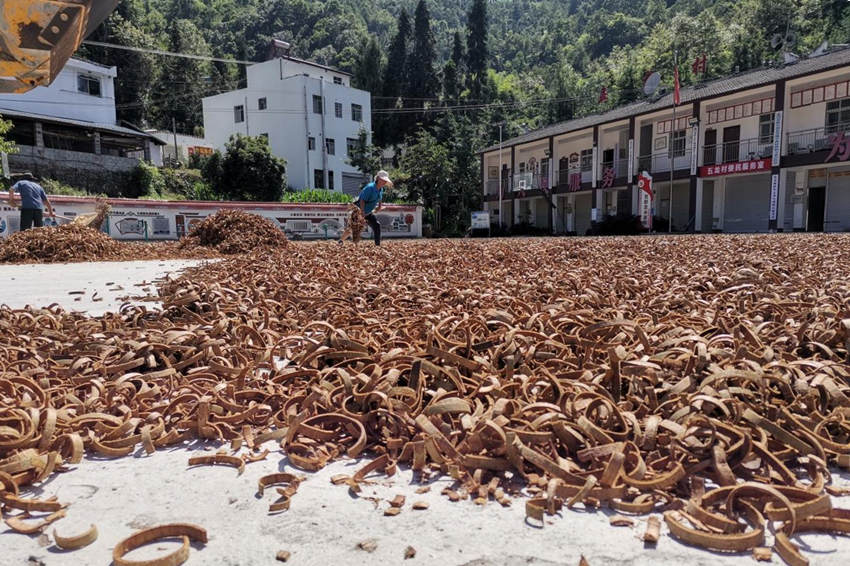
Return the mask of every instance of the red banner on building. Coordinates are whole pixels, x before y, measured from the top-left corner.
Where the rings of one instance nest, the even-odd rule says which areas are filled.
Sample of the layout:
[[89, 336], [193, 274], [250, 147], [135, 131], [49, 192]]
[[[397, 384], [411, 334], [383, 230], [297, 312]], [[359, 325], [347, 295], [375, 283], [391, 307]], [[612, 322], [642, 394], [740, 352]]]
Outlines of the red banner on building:
[[771, 171], [771, 158], [766, 159], [750, 160], [751, 161], [727, 163], [700, 167], [699, 177], [712, 177], [744, 173], [767, 172]]

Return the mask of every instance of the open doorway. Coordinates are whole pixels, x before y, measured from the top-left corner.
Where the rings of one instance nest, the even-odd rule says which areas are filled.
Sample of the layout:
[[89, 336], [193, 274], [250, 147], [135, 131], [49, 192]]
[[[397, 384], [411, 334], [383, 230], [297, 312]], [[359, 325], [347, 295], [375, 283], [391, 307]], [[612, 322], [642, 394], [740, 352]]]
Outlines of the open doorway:
[[810, 187], [808, 195], [808, 209], [807, 232], [824, 232], [824, 227], [825, 206], [826, 194], [826, 187]]

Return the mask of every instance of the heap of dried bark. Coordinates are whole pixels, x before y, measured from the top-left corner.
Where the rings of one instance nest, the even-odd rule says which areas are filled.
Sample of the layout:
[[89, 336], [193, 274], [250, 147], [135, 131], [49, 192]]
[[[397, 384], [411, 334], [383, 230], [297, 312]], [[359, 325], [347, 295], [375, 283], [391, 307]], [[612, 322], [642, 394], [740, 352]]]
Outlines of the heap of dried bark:
[[204, 247], [213, 249], [223, 254], [231, 255], [247, 253], [261, 249], [285, 247], [288, 243], [284, 234], [273, 222], [258, 215], [247, 213], [237, 210], [221, 210], [205, 219], [193, 228], [188, 237], [181, 241], [180, 246], [184, 249], [190, 249], [194, 247]]
[[[806, 563], [791, 538], [806, 531], [850, 533], [850, 513], [833, 509], [830, 467], [850, 467], [850, 236], [785, 235], [468, 242], [393, 242], [383, 248], [365, 248], [358, 263], [329, 244], [294, 246], [289, 251], [230, 259], [200, 268], [161, 286], [165, 311], [159, 315], [131, 306], [96, 321], [57, 310], [0, 310], [0, 490], [7, 501], [21, 487], [40, 482], [88, 452], [115, 457], [201, 438], [252, 448], [276, 439], [292, 465], [313, 471], [338, 458], [368, 455], [374, 460], [344, 482], [355, 492], [369, 473], [394, 473], [397, 465], [408, 465], [423, 476], [445, 474], [457, 480], [446, 495], [507, 504], [525, 488], [528, 517], [536, 521], [565, 507], [606, 505], [620, 514], [661, 513], [673, 537], [710, 549], [741, 552], [765, 546], [765, 532], [775, 531], [775, 552], [791, 564]], [[221, 454], [212, 461], [241, 468], [256, 459]], [[296, 495], [292, 478], [270, 478], [269, 482], [288, 482], [280, 510]], [[657, 540], [661, 527], [654, 515], [644, 539]]]
[[68, 224], [64, 226], [37, 228], [13, 234], [4, 240], [0, 240], [0, 263], [53, 263], [106, 260], [122, 256], [122, 244], [113, 239], [106, 234], [90, 227], [74, 224]]
[[77, 224], [68, 224], [57, 227], [36, 228], [16, 233], [5, 239], [0, 239], [0, 263], [61, 263], [103, 261], [123, 261], [194, 258], [200, 259], [221, 257], [214, 249], [200, 247], [182, 248], [175, 242], [142, 243], [117, 241], [97, 229]]

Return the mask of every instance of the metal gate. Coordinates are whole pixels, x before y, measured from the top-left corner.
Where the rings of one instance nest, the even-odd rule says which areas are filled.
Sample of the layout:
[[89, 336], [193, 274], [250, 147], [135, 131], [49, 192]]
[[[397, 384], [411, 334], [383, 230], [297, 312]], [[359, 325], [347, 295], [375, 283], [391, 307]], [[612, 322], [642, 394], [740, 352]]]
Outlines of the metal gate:
[[827, 186], [825, 232], [841, 232], [850, 231], [850, 171], [829, 171]]
[[356, 174], [342, 173], [342, 187], [343, 193], [356, 198], [365, 183], [363, 175]]
[[575, 195], [574, 213], [575, 217], [575, 231], [578, 236], [585, 236], [592, 226], [591, 218], [592, 200], [592, 195], [589, 193], [585, 194], [579, 194]]
[[725, 191], [724, 232], [739, 233], [768, 232], [769, 225], [771, 175], [753, 175], [727, 178]]

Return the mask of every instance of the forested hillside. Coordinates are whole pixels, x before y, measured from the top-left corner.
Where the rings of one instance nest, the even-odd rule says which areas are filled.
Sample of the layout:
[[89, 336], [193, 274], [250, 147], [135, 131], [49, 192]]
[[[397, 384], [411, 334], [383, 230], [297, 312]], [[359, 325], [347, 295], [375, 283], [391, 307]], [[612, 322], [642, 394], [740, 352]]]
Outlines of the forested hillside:
[[[645, 73], [658, 70], [667, 86], [672, 82], [674, 50], [677, 54], [684, 85], [782, 60], [784, 50], [806, 55], [823, 41], [850, 43], [850, 4], [844, 0], [585, 0], [554, 1], [498, 0], [126, 0], [91, 39], [102, 42], [245, 61], [263, 61], [273, 37], [291, 42], [294, 55], [351, 71], [354, 85], [372, 93], [374, 143], [379, 146], [401, 146], [394, 178], [398, 179], [396, 197], [424, 204], [428, 222], [437, 219], [445, 234], [464, 229], [470, 211], [481, 205], [476, 150], [497, 141], [501, 123], [505, 138], [540, 126], [599, 111], [641, 98]], [[118, 105], [120, 118], [142, 126], [170, 128], [173, 118], [182, 133], [202, 132], [201, 97], [244, 86], [244, 65], [205, 61], [87, 46], [82, 55], [119, 68]], [[355, 166], [374, 173], [377, 152], [364, 147]], [[691, 62], [705, 56], [706, 70], [700, 77], [693, 77]]]
[[[679, 49], [684, 82], [690, 81], [690, 61], [702, 53], [708, 54], [708, 77], [750, 68], [778, 56], [769, 41], [778, 32], [792, 31], [797, 38], [796, 51], [808, 52], [825, 39], [844, 43], [850, 36], [850, 9], [844, 0], [596, 0], [539, 1], [521, 0], [491, 0], [486, 2], [489, 56], [485, 65], [494, 71], [495, 96], [512, 101], [536, 101], [549, 98], [579, 98], [571, 105], [534, 103], [515, 113], [529, 126], [594, 110], [602, 85], [610, 91], [609, 104], [638, 96], [641, 77], [647, 70], [658, 69], [669, 78], [674, 44]], [[370, 39], [376, 39], [382, 62], [386, 60], [402, 9], [412, 18], [418, 0], [124, 0], [112, 18], [97, 32], [95, 39], [128, 45], [255, 61], [263, 60], [272, 36], [292, 42], [294, 54], [354, 72]], [[87, 47], [85, 56], [120, 67], [120, 117], [135, 123], [164, 127], [175, 117], [181, 130], [190, 131], [201, 124], [199, 97], [238, 86], [242, 74], [238, 66], [169, 59], [158, 56]], [[468, 13], [473, 0], [427, 0], [437, 71], [451, 57], [454, 32], [461, 32], [464, 48]]]

